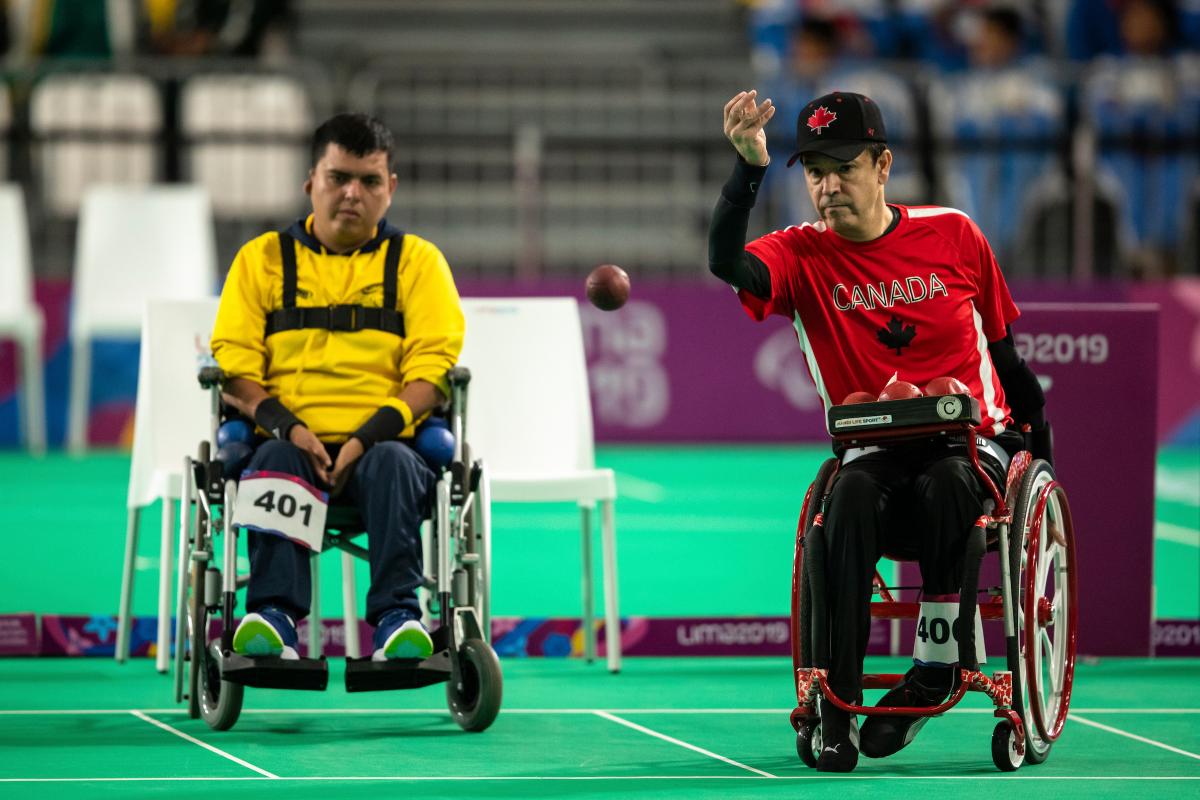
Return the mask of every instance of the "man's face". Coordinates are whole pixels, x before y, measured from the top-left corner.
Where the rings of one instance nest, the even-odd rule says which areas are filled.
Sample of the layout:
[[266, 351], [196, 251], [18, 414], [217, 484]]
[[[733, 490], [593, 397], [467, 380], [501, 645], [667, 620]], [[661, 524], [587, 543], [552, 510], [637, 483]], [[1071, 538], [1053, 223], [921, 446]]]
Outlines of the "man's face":
[[390, 173], [386, 151], [376, 151], [360, 157], [334, 143], [330, 143], [305, 182], [304, 188], [311, 198], [318, 237], [325, 244], [339, 251], [358, 247], [370, 240], [376, 226], [388, 209], [397, 183], [397, 176]]
[[833, 231], [852, 239], [860, 238], [857, 234], [864, 232], [872, 221], [870, 217], [878, 212], [883, 188], [887, 181], [891, 163], [891, 152], [886, 150], [874, 163], [869, 152], [865, 150], [852, 161], [843, 162], [824, 155], [813, 153], [805, 154], [802, 159], [809, 194], [818, 215]]

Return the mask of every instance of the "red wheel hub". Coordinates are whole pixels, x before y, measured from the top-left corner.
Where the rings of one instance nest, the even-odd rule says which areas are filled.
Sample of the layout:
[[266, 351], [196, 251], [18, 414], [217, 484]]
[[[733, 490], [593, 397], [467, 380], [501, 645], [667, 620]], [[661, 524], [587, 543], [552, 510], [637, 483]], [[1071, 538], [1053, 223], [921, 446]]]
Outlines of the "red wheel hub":
[[1053, 617], [1053, 603], [1047, 598], [1043, 597], [1038, 599], [1037, 612], [1038, 623], [1040, 627], [1045, 627], [1049, 625]]

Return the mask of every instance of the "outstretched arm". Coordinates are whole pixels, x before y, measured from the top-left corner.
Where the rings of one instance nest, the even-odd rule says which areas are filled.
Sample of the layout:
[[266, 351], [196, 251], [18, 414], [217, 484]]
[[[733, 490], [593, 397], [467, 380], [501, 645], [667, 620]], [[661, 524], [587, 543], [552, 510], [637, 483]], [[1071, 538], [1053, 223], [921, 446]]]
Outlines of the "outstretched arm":
[[713, 213], [709, 233], [709, 268], [713, 274], [737, 288], [746, 290], [762, 299], [770, 298], [770, 277], [766, 266], [756, 257], [744, 251], [749, 217], [769, 161], [764, 125], [774, 116], [775, 108], [769, 98], [760, 105], [755, 104], [756, 90], [737, 94], [724, 106], [724, 131], [739, 156], [733, 173], [723, 188]]

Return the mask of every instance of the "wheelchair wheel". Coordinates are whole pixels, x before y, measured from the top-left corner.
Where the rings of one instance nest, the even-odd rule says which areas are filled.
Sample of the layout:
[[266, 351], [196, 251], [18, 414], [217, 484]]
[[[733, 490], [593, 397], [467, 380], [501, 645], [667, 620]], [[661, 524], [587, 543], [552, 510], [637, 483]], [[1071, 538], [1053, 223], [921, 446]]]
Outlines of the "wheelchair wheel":
[[1025, 726], [1026, 744], [1025, 760], [1034, 765], [1045, 761], [1066, 720], [1073, 683], [1077, 624], [1077, 575], [1074, 531], [1065, 493], [1055, 480], [1053, 469], [1046, 461], [1034, 461], [1023, 477], [1014, 511], [1010, 545], [1011, 591], [1017, 634], [1015, 642], [1009, 642], [1008, 665], [1013, 674], [1013, 704]]
[[815, 768], [822, 746], [822, 735], [819, 720], [812, 719], [801, 722], [796, 734], [796, 749], [801, 760], [808, 768]]
[[793, 582], [792, 635], [799, 647], [793, 647], [794, 668], [813, 666], [812, 629], [811, 625], [813, 608], [809, 571], [805, 568], [803, 538], [808, 534], [829, 484], [838, 467], [838, 459], [830, 458], [823, 463], [806, 494], [797, 531], [797, 539], [793, 571]]
[[[1016, 734], [1010, 723], [1006, 721], [1001, 721], [994, 727], [991, 743], [993, 761], [997, 768], [1005, 772], [1015, 771], [1021, 766], [1025, 757], [1016, 751]], [[1030, 753], [1027, 738], [1026, 745], [1026, 754]]]
[[459, 651], [460, 681], [456, 684], [453, 680], [447, 683], [447, 696], [449, 708], [456, 723], [465, 731], [481, 732], [491, 725], [499, 712], [502, 696], [502, 675], [498, 659], [490, 646], [481, 639], [468, 639], [463, 641]]
[[244, 689], [242, 685], [221, 680], [220, 665], [222, 656], [219, 642], [215, 641], [202, 651], [201, 658], [197, 659], [200, 664], [198, 694], [201, 714], [210, 728], [217, 731], [229, 730], [238, 719], [243, 703]]

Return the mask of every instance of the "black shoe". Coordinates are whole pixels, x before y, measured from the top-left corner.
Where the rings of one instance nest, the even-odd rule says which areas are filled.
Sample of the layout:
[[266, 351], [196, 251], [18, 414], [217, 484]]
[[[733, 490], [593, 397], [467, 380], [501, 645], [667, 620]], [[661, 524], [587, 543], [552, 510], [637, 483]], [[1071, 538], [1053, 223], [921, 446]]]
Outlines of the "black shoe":
[[856, 718], [822, 698], [821, 703], [821, 723], [822, 749], [816, 764], [817, 771], [847, 773], [855, 769], [858, 759], [858, 731]]
[[[905, 674], [904, 681], [882, 697], [876, 706], [911, 707], [934, 707], [945, 701], [951, 692], [955, 671], [953, 667], [936, 667], [916, 665]], [[871, 716], [864, 723], [861, 730], [861, 749], [863, 754], [871, 758], [881, 758], [892, 755], [911, 743], [930, 717], [892, 716]]]

